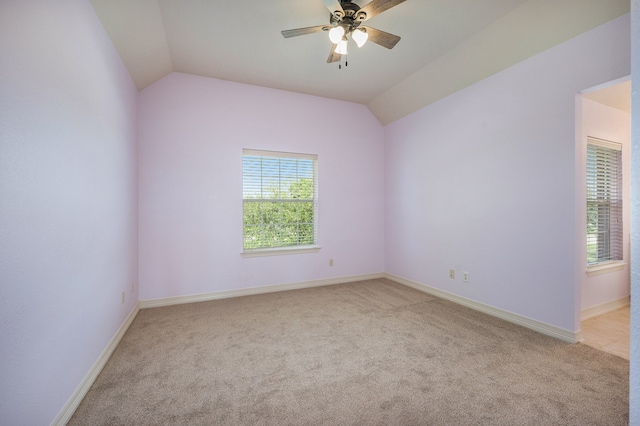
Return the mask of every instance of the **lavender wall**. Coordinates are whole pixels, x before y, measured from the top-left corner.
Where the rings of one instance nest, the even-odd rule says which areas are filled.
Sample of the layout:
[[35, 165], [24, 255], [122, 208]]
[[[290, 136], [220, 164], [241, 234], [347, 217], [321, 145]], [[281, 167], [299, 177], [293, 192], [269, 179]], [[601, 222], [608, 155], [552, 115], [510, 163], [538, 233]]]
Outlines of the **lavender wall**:
[[[140, 299], [144, 300], [375, 273], [384, 271], [383, 199], [383, 129], [371, 113], [361, 105], [183, 74], [173, 73], [141, 92], [139, 114], [139, 189]], [[318, 154], [319, 184], [319, 253], [252, 258], [242, 258], [242, 148]], [[329, 266], [328, 259], [334, 259], [334, 267]]]
[[[579, 280], [576, 275], [575, 134], [575, 94], [582, 90], [629, 74], [629, 16], [624, 16], [514, 66], [385, 127], [386, 208], [385, 213], [385, 255], [387, 272], [570, 331], [579, 330], [579, 302], [576, 297]], [[462, 270], [470, 272], [470, 283], [464, 283], [459, 275]], [[449, 267], [459, 271], [455, 281], [448, 277]]]
[[631, 161], [632, 185], [632, 212], [631, 229], [632, 233], [631, 242], [632, 251], [631, 258], [632, 275], [631, 292], [632, 296], [631, 311], [630, 386], [630, 425], [640, 425], [640, 293], [640, 118], [640, 92], [638, 88], [640, 81], [640, 0], [631, 0], [631, 36], [632, 58], [631, 62], [632, 74], [632, 157]]
[[[47, 424], [57, 415], [133, 308], [139, 294], [130, 289], [139, 272], [141, 300], [380, 272], [389, 272], [574, 331], [579, 313], [570, 311], [578, 282], [574, 246], [577, 230], [574, 200], [574, 92], [629, 74], [628, 17], [623, 17], [520, 64], [382, 129], [369, 112], [359, 105], [179, 74], [171, 75], [143, 91], [137, 110], [135, 89], [88, 1], [78, 0], [0, 2], [0, 332], [0, 424]], [[313, 254], [241, 259], [241, 148], [319, 153], [320, 185], [320, 253]], [[632, 314], [631, 424], [638, 423], [638, 310], [635, 302]], [[633, 0], [634, 80], [638, 80], [638, 2]], [[638, 214], [634, 215], [633, 289], [638, 292]], [[136, 115], [139, 111], [140, 166], [139, 199], [136, 184]], [[449, 267], [471, 272], [469, 285], [447, 277]], [[639, 131], [635, 122], [633, 160], [640, 153]], [[121, 305], [121, 291], [126, 292], [127, 302]]]
[[[585, 199], [586, 161], [586, 151], [587, 137], [593, 137], [617, 142], [623, 144], [623, 203], [625, 207], [623, 217], [624, 236], [623, 241], [623, 248], [624, 262], [628, 264], [630, 260], [629, 245], [630, 223], [630, 142], [631, 117], [629, 113], [607, 106], [600, 104], [588, 99], [580, 98], [582, 108], [581, 151], [577, 185], [582, 195], [581, 199]], [[591, 277], [586, 275], [586, 233], [582, 231], [576, 240], [576, 251], [582, 259], [580, 262], [583, 267], [578, 276], [582, 280], [581, 289], [581, 310], [594, 307], [629, 296], [630, 292], [630, 270], [628, 266], [621, 270]], [[586, 209], [583, 202], [579, 218], [582, 224], [579, 228], [586, 229]]]
[[[69, 399], [137, 302], [137, 293], [130, 293], [130, 284], [137, 275], [136, 216], [136, 90], [89, 2], [84, 0], [51, 0], [0, 1], [0, 189], [0, 425], [42, 425], [50, 423]], [[127, 303], [121, 304], [121, 291], [126, 291]]]

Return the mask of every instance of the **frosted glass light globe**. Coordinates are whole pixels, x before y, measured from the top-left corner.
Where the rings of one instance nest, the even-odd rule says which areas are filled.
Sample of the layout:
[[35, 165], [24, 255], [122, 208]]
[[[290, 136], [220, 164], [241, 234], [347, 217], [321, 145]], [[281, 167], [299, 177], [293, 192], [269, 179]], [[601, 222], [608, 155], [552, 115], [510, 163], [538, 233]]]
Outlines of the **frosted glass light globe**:
[[329, 32], [329, 37], [333, 44], [339, 44], [343, 37], [345, 32], [344, 28], [341, 26], [337, 26], [332, 28]]

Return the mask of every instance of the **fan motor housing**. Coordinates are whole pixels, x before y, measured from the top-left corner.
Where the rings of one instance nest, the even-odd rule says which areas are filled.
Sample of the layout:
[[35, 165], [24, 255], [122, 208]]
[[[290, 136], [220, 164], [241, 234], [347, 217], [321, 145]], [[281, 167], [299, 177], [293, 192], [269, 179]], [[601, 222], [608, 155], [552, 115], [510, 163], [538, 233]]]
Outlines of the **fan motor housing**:
[[341, 2], [341, 6], [344, 12], [336, 11], [330, 15], [330, 22], [332, 26], [342, 25], [349, 28], [353, 30], [359, 26], [362, 21], [366, 20], [366, 13], [362, 12], [358, 13], [360, 10], [360, 6], [352, 2], [349, 1], [345, 2]]

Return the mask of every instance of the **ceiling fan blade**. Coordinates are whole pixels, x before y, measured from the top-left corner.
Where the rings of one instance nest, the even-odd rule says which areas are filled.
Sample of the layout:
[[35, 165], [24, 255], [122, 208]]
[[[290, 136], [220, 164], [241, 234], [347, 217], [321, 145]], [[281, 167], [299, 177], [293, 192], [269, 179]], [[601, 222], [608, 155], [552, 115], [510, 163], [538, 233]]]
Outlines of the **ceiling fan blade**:
[[282, 35], [286, 38], [310, 34], [329, 29], [326, 25], [318, 25], [320, 26], [307, 27], [295, 29], [281, 31]]
[[393, 34], [370, 27], [365, 27], [368, 35], [368, 40], [372, 42], [387, 48], [387, 49], [391, 49], [400, 41], [401, 37]]
[[373, 0], [367, 4], [358, 11], [366, 13], [366, 19], [370, 19], [375, 16], [407, 0]]
[[337, 11], [341, 13], [343, 17], [344, 15], [344, 11], [339, 0], [323, 0], [323, 2], [327, 8], [328, 8], [332, 15]]
[[341, 55], [335, 52], [337, 47], [337, 44], [332, 44], [332, 47], [329, 55], [327, 61], [327, 63], [332, 63], [337, 62], [341, 59], [340, 58]]

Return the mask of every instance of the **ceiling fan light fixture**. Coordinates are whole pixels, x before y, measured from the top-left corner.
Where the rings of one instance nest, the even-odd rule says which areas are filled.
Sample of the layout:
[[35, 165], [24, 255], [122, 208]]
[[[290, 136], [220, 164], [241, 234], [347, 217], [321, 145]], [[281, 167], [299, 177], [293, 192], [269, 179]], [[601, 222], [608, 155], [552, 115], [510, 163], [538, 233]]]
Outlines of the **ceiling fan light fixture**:
[[[321, 0], [331, 13], [328, 24], [280, 31], [283, 37], [287, 38], [322, 32], [327, 32], [332, 44], [327, 63], [341, 62], [341, 56], [347, 55], [347, 41], [350, 37], [360, 48], [369, 41], [391, 50], [400, 40], [399, 36], [367, 26], [360, 26], [373, 17], [406, 1], [405, 0]], [[365, 1], [364, 7], [359, 5]]]
[[347, 42], [346, 37], [338, 42], [337, 45], [335, 52], [341, 55], [346, 55], [347, 53]]
[[358, 28], [353, 31], [351, 36], [352, 38], [356, 43], [359, 48], [363, 46], [366, 42], [368, 38], [368, 34], [365, 29], [360, 29]]
[[339, 44], [343, 38], [345, 31], [343, 27], [341, 26], [334, 26], [329, 32], [329, 37], [332, 43], [335, 44]]

